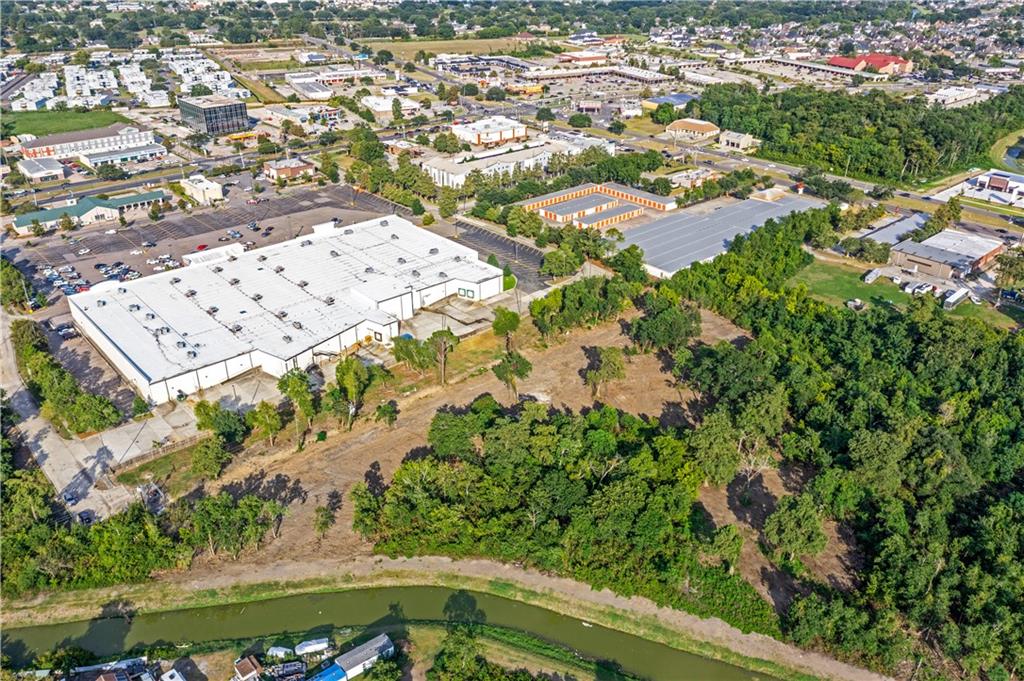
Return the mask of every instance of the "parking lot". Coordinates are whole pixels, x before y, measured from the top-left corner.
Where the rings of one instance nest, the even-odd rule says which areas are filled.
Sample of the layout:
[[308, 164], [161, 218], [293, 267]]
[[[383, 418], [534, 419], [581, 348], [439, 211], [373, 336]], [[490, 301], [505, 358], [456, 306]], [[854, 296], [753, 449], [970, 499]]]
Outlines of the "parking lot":
[[457, 240], [477, 250], [482, 260], [493, 253], [502, 265], [507, 263], [517, 279], [517, 286], [523, 293], [528, 294], [541, 290], [547, 286], [539, 270], [543, 261], [543, 252], [536, 248], [527, 246], [507, 237], [502, 236], [463, 220], [454, 220], [457, 230]]

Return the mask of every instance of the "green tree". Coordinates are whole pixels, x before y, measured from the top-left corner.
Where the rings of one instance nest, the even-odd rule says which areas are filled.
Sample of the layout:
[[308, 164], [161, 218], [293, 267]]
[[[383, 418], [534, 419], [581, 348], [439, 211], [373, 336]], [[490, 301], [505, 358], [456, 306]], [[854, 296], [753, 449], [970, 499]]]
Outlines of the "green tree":
[[821, 552], [827, 544], [827, 537], [823, 531], [821, 517], [812, 495], [801, 494], [782, 497], [778, 502], [776, 509], [766, 520], [764, 530], [766, 540], [778, 552], [784, 554], [791, 560], [800, 555], [813, 555]]
[[575, 113], [568, 117], [568, 124], [575, 128], [584, 128], [592, 126], [592, 121], [589, 115], [581, 113]]
[[546, 121], [555, 121], [555, 115], [549, 107], [540, 107], [537, 111], [536, 115], [536, 119], [543, 122]]
[[513, 336], [520, 326], [521, 320], [518, 314], [501, 306], [494, 308], [494, 318], [492, 322], [492, 330], [495, 336], [504, 337], [505, 345], [505, 352], [510, 354], [513, 350]]
[[392, 400], [380, 404], [375, 408], [374, 420], [377, 422], [383, 422], [387, 425], [389, 429], [392, 428], [397, 419], [399, 411], [397, 403]]
[[439, 213], [442, 218], [448, 218], [454, 215], [457, 210], [457, 195], [454, 189], [447, 187], [441, 188], [440, 198], [438, 204]]
[[61, 217], [57, 227], [62, 231], [70, 231], [75, 229], [76, 225], [74, 220], [65, 212]]
[[308, 428], [315, 413], [315, 402], [314, 395], [308, 374], [303, 370], [296, 368], [284, 374], [279, 380], [277, 386], [279, 391], [290, 400], [293, 407], [296, 432], [296, 437], [300, 437], [303, 431]]
[[492, 370], [496, 377], [505, 385], [513, 400], [518, 399], [517, 381], [526, 379], [532, 371], [532, 365], [525, 357], [515, 351], [507, 351], [499, 363], [493, 366]]
[[478, 96], [480, 92], [478, 86], [472, 83], [468, 83], [463, 85], [461, 89], [461, 93], [463, 96], [472, 97]]
[[313, 525], [314, 531], [321, 540], [336, 522], [336, 514], [329, 506], [319, 506], [315, 508]]
[[599, 398], [603, 390], [610, 382], [625, 378], [625, 368], [624, 355], [621, 348], [613, 347], [598, 348], [597, 364], [595, 368], [587, 371], [585, 375], [585, 383], [591, 387], [594, 398]]
[[335, 375], [337, 384], [347, 405], [345, 412], [347, 427], [351, 430], [355, 417], [359, 410], [366, 391], [370, 384], [369, 372], [361, 360], [356, 355], [350, 355], [337, 364]]
[[622, 120], [618, 119], [613, 119], [608, 126], [608, 130], [614, 134], [622, 134], [626, 128], [626, 124]]
[[202, 83], [191, 86], [189, 94], [193, 97], [208, 96], [213, 94], [213, 90], [208, 86]]
[[706, 417], [698, 428], [692, 432], [688, 440], [688, 444], [704, 474], [705, 481], [720, 486], [728, 483], [736, 476], [741, 456], [738, 445], [738, 436], [728, 414], [723, 411], [716, 410]]
[[447, 381], [447, 365], [449, 356], [459, 344], [459, 338], [448, 329], [439, 329], [431, 334], [426, 343], [436, 360], [436, 365], [438, 369], [439, 380], [442, 386], [446, 385]]
[[252, 431], [268, 439], [268, 443], [272, 448], [276, 436], [283, 428], [282, 418], [276, 406], [266, 401], [262, 401], [246, 414], [246, 422]]
[[193, 450], [191, 457], [191, 470], [195, 475], [207, 478], [217, 478], [231, 459], [231, 454], [225, 449], [223, 440], [216, 435], [200, 442]]

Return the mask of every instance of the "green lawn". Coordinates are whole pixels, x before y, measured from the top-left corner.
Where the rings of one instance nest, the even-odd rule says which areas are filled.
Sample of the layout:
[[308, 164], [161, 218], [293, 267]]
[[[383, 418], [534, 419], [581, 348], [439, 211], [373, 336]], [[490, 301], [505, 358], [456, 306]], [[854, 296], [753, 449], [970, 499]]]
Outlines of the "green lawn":
[[82, 113], [71, 111], [19, 112], [4, 113], [5, 121], [10, 121], [14, 126], [13, 134], [29, 134], [40, 136], [103, 127], [120, 122], [128, 122], [127, 118], [115, 112], [103, 110], [97, 110]]
[[1007, 170], [1014, 170], [1005, 164], [1004, 159], [1007, 152], [1010, 148], [1016, 146], [1024, 137], [1024, 128], [1010, 133], [999, 139], [990, 150], [989, 155], [993, 167], [1000, 168]]
[[1024, 210], [1017, 208], [965, 197], [961, 197], [961, 205], [968, 207], [974, 207], [1000, 214], [1017, 217], [1024, 217]]
[[[911, 300], [911, 296], [903, 292], [887, 278], [881, 277], [872, 284], [867, 284], [862, 280], [866, 269], [816, 260], [812, 264], [800, 271], [790, 280], [790, 284], [804, 283], [813, 297], [833, 305], [844, 305], [849, 299], [858, 298], [872, 305], [905, 305]], [[1024, 315], [1008, 308], [998, 310], [988, 304], [976, 305], [964, 301], [952, 312], [953, 316], [978, 319], [1000, 328], [1013, 328]]]

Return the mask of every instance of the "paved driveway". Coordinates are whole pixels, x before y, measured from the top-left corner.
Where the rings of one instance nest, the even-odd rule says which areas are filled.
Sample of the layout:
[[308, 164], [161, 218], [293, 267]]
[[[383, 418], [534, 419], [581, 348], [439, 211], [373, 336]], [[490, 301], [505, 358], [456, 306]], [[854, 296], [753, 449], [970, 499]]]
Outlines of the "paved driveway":
[[530, 294], [548, 287], [539, 271], [543, 261], [543, 252], [534, 247], [525, 245], [519, 242], [463, 220], [457, 219], [453, 222], [457, 228], [457, 240], [477, 250], [484, 261], [490, 254], [494, 254], [502, 265], [508, 264], [517, 278], [519, 288], [523, 293]]

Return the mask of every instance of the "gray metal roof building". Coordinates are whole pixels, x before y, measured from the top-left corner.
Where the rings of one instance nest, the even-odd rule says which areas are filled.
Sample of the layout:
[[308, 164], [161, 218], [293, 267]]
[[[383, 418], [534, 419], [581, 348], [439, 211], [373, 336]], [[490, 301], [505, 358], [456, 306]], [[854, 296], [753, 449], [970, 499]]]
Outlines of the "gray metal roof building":
[[869, 238], [878, 243], [887, 243], [893, 245], [898, 243], [909, 233], [923, 226], [930, 216], [926, 213], [915, 213], [907, 217], [897, 219], [882, 226], [866, 235], [866, 238]]
[[601, 194], [592, 194], [581, 197], [568, 200], [545, 209], [549, 212], [558, 215], [574, 215], [579, 212], [600, 207], [609, 204], [614, 204], [617, 199]]
[[623, 247], [635, 244], [643, 250], [648, 268], [655, 276], [668, 277], [694, 263], [709, 260], [726, 251], [736, 236], [748, 233], [761, 226], [768, 220], [822, 205], [817, 199], [795, 194], [786, 194], [773, 201], [748, 199], [718, 208], [709, 213], [698, 214], [686, 209], [626, 232]]

